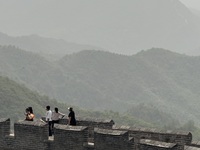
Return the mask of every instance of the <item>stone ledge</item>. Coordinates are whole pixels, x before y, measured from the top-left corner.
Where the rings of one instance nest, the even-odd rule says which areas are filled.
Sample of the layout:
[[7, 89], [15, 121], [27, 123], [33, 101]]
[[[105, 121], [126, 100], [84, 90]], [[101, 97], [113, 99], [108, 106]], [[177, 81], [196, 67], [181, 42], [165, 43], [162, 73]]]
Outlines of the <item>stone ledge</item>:
[[114, 125], [113, 128], [114, 129], [121, 130], [119, 129], [124, 130], [136, 131], [141, 132], [148, 132], [162, 134], [172, 134], [183, 135], [187, 135], [191, 134], [190, 132], [180, 131], [165, 130], [161, 130], [153, 128], [147, 128], [130, 126], [126, 126], [122, 125], [123, 126], [118, 126]]
[[1, 118], [0, 121], [0, 123], [8, 121], [10, 121], [10, 119], [8, 118]]
[[99, 134], [103, 134], [112, 135], [119, 136], [123, 135], [129, 131], [123, 131], [115, 130], [111, 130], [105, 129], [95, 128], [94, 131], [95, 132]]
[[82, 131], [88, 128], [89, 127], [81, 126], [73, 126], [67, 125], [55, 124], [54, 127], [56, 129], [66, 130], [77, 131]]
[[114, 125], [114, 121], [111, 119], [101, 119], [95, 118], [91, 118], [81, 117], [83, 118], [77, 117], [77, 121], [84, 121], [89, 122], [102, 123], [113, 123]]
[[141, 139], [140, 142], [140, 144], [148, 145], [157, 147], [168, 148], [172, 148], [178, 144], [173, 143], [169, 143], [157, 141], [152, 140], [148, 139]]
[[47, 123], [41, 120], [38, 120], [34, 121], [19, 121], [14, 124], [17, 125], [22, 125], [35, 126], [39, 126], [40, 127], [48, 125], [47, 124]]
[[200, 148], [189, 146], [184, 146], [184, 150], [200, 150]]

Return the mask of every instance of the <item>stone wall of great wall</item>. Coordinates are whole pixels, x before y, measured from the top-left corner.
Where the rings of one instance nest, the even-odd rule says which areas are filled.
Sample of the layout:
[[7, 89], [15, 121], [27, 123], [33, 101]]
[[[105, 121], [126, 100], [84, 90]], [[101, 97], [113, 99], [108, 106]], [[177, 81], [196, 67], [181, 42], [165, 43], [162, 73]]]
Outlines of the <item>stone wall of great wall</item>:
[[189, 132], [174, 132], [169, 130], [165, 131], [154, 129], [141, 128], [137, 127], [121, 126], [115, 126], [113, 120], [103, 120], [95, 119], [77, 118], [77, 126], [71, 126], [67, 125], [67, 118], [60, 119], [60, 124], [55, 124], [54, 134], [53, 138], [48, 138], [48, 125], [43, 121], [39, 120], [31, 122], [25, 121], [21, 121], [14, 123], [14, 134], [10, 134], [10, 119], [0, 119], [0, 150], [71, 150], [136, 150], [200, 150], [200, 142], [192, 142], [192, 134]]

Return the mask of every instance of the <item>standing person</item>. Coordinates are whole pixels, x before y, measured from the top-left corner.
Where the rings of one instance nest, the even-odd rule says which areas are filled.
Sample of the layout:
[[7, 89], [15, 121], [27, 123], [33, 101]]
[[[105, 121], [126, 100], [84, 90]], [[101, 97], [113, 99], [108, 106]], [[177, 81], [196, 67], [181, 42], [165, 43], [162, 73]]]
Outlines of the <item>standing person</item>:
[[59, 112], [57, 107], [55, 107], [54, 112], [52, 114], [52, 131], [54, 127], [54, 123], [59, 123], [60, 116], [62, 116], [62, 118], [66, 115], [64, 114], [60, 112]]
[[25, 113], [24, 113], [26, 117], [25, 120], [26, 121], [33, 121], [34, 117], [34, 114], [32, 114], [29, 108], [26, 108]]
[[50, 110], [50, 106], [46, 106], [46, 122], [48, 123], [49, 127], [49, 136], [52, 136], [52, 111]]
[[68, 119], [69, 117], [68, 121], [68, 124], [71, 125], [76, 126], [75, 112], [74, 112], [72, 107], [70, 107], [68, 108], [69, 112]]

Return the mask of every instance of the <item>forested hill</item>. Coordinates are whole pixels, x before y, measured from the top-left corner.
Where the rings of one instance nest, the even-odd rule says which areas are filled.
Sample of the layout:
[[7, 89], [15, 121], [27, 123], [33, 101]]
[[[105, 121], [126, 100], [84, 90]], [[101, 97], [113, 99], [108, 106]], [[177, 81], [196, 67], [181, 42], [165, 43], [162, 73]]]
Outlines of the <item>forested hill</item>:
[[[0, 76], [0, 118], [11, 118], [11, 122], [21, 120], [25, 118], [24, 113], [25, 108], [31, 106], [33, 107], [36, 118], [34, 119], [40, 119], [46, 112], [45, 108], [46, 104], [51, 106], [52, 110], [56, 107], [58, 107], [60, 111], [67, 115], [68, 113], [67, 107], [72, 106], [65, 103], [59, 103], [55, 100], [50, 99], [46, 96], [42, 96], [37, 93], [30, 90], [23, 85], [21, 85], [9, 79], [10, 78]], [[75, 107], [76, 117], [84, 117], [92, 119], [93, 118], [110, 119], [114, 120], [116, 124], [121, 125], [126, 125], [148, 127], [158, 128], [165, 129], [173, 129], [171, 130], [179, 129], [189, 131], [193, 131], [195, 138], [199, 139], [200, 135], [199, 133], [199, 129], [194, 126], [193, 122], [189, 121], [185, 125], [181, 125], [175, 118], [166, 113], [164, 113], [155, 108], [151, 106], [140, 105], [135, 107], [126, 114], [123, 115], [116, 112], [110, 111], [101, 112], [81, 109], [82, 108]], [[144, 109], [142, 113], [138, 109]]]
[[[104, 52], [86, 51], [70, 56], [65, 57], [60, 63], [64, 70], [68, 71], [72, 74], [73, 73], [83, 83], [87, 84], [95, 90], [102, 93], [102, 97], [97, 100], [104, 101], [97, 107], [112, 107], [112, 109], [122, 110], [126, 109], [130, 106], [140, 103], [150, 103], [163, 110], [172, 113], [178, 118], [184, 116], [182, 119], [188, 118], [197, 119], [199, 116], [199, 97], [198, 90], [200, 85], [199, 81], [199, 70], [197, 69], [200, 63], [200, 57], [192, 57], [171, 52], [167, 50], [159, 49], [152, 49], [150, 50], [141, 52], [136, 55], [130, 56], [123, 56]], [[86, 99], [88, 100], [92, 95], [88, 94]], [[109, 104], [106, 103], [106, 100], [109, 100]], [[76, 92], [81, 94], [81, 90]], [[119, 107], [114, 106], [119, 103]], [[83, 101], [85, 95], [82, 98]], [[101, 100], [105, 98], [105, 101]]]
[[12, 119], [12, 121], [15, 121], [19, 119], [23, 119], [24, 117], [24, 113], [26, 108], [30, 106], [33, 107], [34, 111], [35, 114], [37, 119], [40, 119], [41, 116], [44, 116], [46, 110], [45, 109], [47, 105], [61, 107], [62, 110], [65, 106], [60, 104], [55, 100], [52, 100], [50, 99], [46, 96], [42, 96], [37, 93], [30, 90], [23, 85], [21, 85], [9, 79], [10, 78], [0, 76], [0, 118], [5, 118], [7, 117]]
[[[36, 92], [32, 91], [23, 85], [19, 84], [14, 81], [10, 80], [9, 78], [0, 76], [0, 118], [11, 118], [12, 121], [17, 121], [25, 118], [24, 113], [25, 113], [25, 109], [30, 106], [33, 108], [34, 113], [37, 117], [34, 119], [39, 119], [43, 116], [45, 115], [46, 109], [45, 109], [47, 105], [51, 106], [52, 111], [56, 107], [58, 107], [61, 112], [66, 114], [67, 116], [69, 112], [67, 108], [72, 105], [64, 103], [60, 103], [55, 100], [56, 99], [51, 99], [47, 96], [43, 95], [45, 96], [40, 95]], [[133, 116], [127, 117], [129, 116], [123, 116], [116, 112], [110, 111], [102, 112], [87, 110], [85, 110], [75, 106], [73, 106], [76, 113], [76, 117], [84, 117], [92, 119], [93, 118], [110, 119], [114, 119], [117, 125], [118, 124], [131, 125], [135, 124], [139, 126], [143, 126], [148, 127], [153, 126], [153, 124], [157, 127], [162, 127], [161, 124], [157, 125], [156, 123], [150, 122], [149, 123], [144, 121], [140, 118], [137, 118]], [[164, 123], [168, 124], [168, 121]], [[171, 119], [174, 120], [173, 116]]]
[[170, 113], [174, 117], [180, 121], [194, 120], [199, 124], [200, 110], [200, 102], [199, 104], [200, 95], [198, 90], [200, 87], [200, 71], [198, 68], [200, 65], [200, 57], [193, 57], [171, 52], [171, 51], [160, 49], [153, 49], [141, 52], [132, 56], [126, 56], [100, 51], [84, 51], [66, 56], [55, 63], [49, 62], [37, 55], [20, 50], [13, 47], [0, 47], [0, 73], [11, 78], [12, 79], [24, 84], [30, 88], [57, 99], [84, 108], [98, 110], [112, 110], [122, 112], [126, 112], [127, 110], [144, 103], [148, 106], [150, 104], [161, 110], [165, 113]]

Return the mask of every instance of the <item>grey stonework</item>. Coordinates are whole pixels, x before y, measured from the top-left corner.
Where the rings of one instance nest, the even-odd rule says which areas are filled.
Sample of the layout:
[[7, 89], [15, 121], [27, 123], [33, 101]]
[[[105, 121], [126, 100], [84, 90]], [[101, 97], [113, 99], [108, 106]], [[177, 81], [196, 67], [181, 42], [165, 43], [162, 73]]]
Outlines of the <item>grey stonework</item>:
[[90, 119], [82, 118], [77, 118], [77, 126], [71, 126], [67, 125], [67, 118], [63, 118], [60, 122], [62, 124], [55, 124], [54, 133], [53, 137], [49, 138], [48, 133], [48, 127], [47, 123], [41, 120], [33, 121], [34, 122], [26, 121], [21, 121], [14, 123], [14, 134], [10, 134], [10, 119], [0, 119], [0, 150], [200, 150], [199, 142], [192, 142], [192, 134], [189, 132], [175, 132], [167, 130], [165, 131], [154, 129], [143, 128], [124, 126], [113, 126], [115, 121], [109, 120]]
[[124, 130], [129, 132], [129, 136], [132, 137], [134, 137], [137, 144], [137, 140], [139, 142], [140, 139], [151, 139], [151, 140], [164, 142], [171, 143], [176, 143], [180, 145], [190, 145], [192, 141], [192, 134], [189, 132], [178, 131], [164, 130], [153, 129], [143, 128], [136, 127], [124, 126], [113, 126], [113, 129], [118, 130]]
[[115, 130], [103, 129], [95, 128], [94, 137], [94, 144], [95, 150], [125, 150], [129, 150], [133, 148], [134, 143], [133, 139], [129, 139], [129, 136], [127, 131], [121, 131]]
[[[115, 124], [113, 120], [109, 119], [96, 119], [92, 118], [94, 119], [88, 118], [81, 118], [77, 117], [76, 119], [77, 123], [77, 126], [87, 126], [88, 128], [88, 142], [92, 142], [93, 144], [94, 140], [93, 142], [94, 136], [94, 128], [108, 129], [112, 129], [113, 125]], [[64, 117], [63, 118], [59, 120], [59, 124], [67, 125], [68, 121], [68, 117], [66, 116]], [[43, 118], [41, 119], [45, 121], [45, 117], [41, 117]]]
[[73, 149], [74, 150], [84, 150], [84, 144], [87, 143], [88, 135], [88, 127], [78, 126], [72, 126], [62, 125], [56, 124], [55, 126], [54, 141], [54, 145], [55, 149], [69, 150]]

